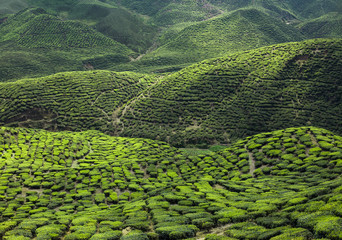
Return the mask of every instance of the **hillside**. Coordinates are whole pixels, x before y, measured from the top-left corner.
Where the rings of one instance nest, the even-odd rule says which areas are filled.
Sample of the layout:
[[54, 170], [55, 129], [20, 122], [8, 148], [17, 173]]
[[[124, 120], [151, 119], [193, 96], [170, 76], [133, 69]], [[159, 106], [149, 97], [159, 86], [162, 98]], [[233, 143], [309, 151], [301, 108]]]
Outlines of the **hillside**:
[[342, 133], [341, 118], [341, 60], [342, 51], [341, 40], [331, 40], [322, 39], [276, 45], [204, 61], [163, 78], [155, 76], [127, 73], [118, 73], [105, 71], [61, 73], [38, 79], [30, 79], [0, 84], [0, 113], [0, 124], [8, 126], [21, 126], [57, 130], [78, 130], [97, 129], [110, 134], [134, 137], [142, 137], [166, 141], [175, 146], [187, 146], [196, 145], [204, 147], [208, 144], [222, 143], [226, 144], [239, 138], [265, 131], [294, 126], [299, 126], [308, 124], [323, 127], [338, 133]]
[[[77, 56], [66, 52], [58, 52], [48, 49], [37, 51], [22, 51], [18, 49], [2, 49], [0, 66], [3, 66], [1, 77], [5, 80], [15, 80], [24, 77], [42, 76], [63, 71], [95, 69], [103, 69], [115, 71], [131, 71], [147, 73], [156, 72], [174, 72], [195, 63], [208, 58], [222, 56], [229, 53], [247, 50], [279, 43], [297, 41], [319, 37], [341, 37], [339, 19], [332, 19], [335, 13], [342, 12], [342, 7], [338, 0], [302, 0], [298, 1], [262, 0], [237, 1], [201, 0], [150, 1], [124, 0], [35, 0], [23, 1], [18, 0], [9, 2], [0, 2], [0, 24], [7, 21], [10, 13], [14, 13], [26, 7], [42, 8], [60, 20], [63, 19], [63, 25], [77, 23], [76, 31], [78, 35], [91, 40], [96, 34], [96, 39], [106, 37], [111, 40], [114, 45], [122, 43], [108, 53], [101, 49], [93, 49], [87, 48], [87, 51], [77, 52]], [[27, 41], [31, 42], [41, 35], [33, 33], [36, 37]], [[55, 38], [54, 34], [47, 31], [46, 35]], [[67, 32], [74, 27], [64, 26]], [[18, 19], [17, 27], [24, 24]], [[64, 40], [64, 36], [58, 36], [56, 40], [60, 39]], [[89, 28], [84, 31], [77, 28]], [[43, 44], [38, 40], [37, 45]], [[12, 67], [16, 71], [9, 71]], [[74, 39], [75, 36], [67, 39]]]
[[[152, 70], [154, 71], [167, 68], [186, 63], [194, 63], [209, 58], [222, 56], [231, 53], [247, 50], [279, 43], [304, 40], [305, 37], [295, 28], [256, 9], [244, 9], [235, 11], [227, 15], [199, 23], [190, 25], [175, 35], [170, 37], [169, 31], [165, 32], [166, 36], [161, 36], [160, 39], [167, 39], [164, 44], [154, 51], [147, 54], [138, 61], [131, 63], [132, 67], [127, 67], [128, 70], [134, 69], [144, 70], [148, 72]], [[126, 69], [115, 66], [112, 70], [124, 70]]]
[[70, 8], [67, 14], [66, 18], [80, 21], [92, 27], [101, 33], [112, 39], [125, 45], [134, 51], [140, 53], [144, 53], [152, 44], [158, 30], [158, 27], [149, 23], [148, 20], [138, 14], [129, 11], [124, 8], [118, 6], [97, 1], [81, 1]]
[[297, 27], [301, 32], [309, 37], [314, 38], [338, 38], [342, 36], [342, 14], [338, 12], [332, 12], [328, 14], [327, 14], [315, 19], [304, 22], [298, 25], [297, 26]]
[[123, 131], [120, 135], [133, 137], [137, 136], [163, 140], [178, 146], [206, 143], [212, 144], [216, 142], [227, 143], [235, 139], [265, 131], [294, 126], [299, 126], [309, 124], [327, 128], [339, 133], [342, 131], [341, 106], [342, 65], [341, 61], [342, 49], [341, 40], [328, 40], [322, 39], [276, 45], [209, 60], [193, 65], [167, 77], [161, 83], [150, 88], [148, 93], [133, 103], [129, 105], [129, 109], [121, 112], [120, 117]]
[[129, 49], [125, 46], [109, 38], [85, 25], [78, 22], [70, 21], [64, 21], [56, 17], [46, 13], [43, 9], [36, 8], [34, 9], [26, 9], [8, 18], [5, 22], [0, 25], [0, 47], [1, 51], [0, 56], [0, 80], [3, 81], [23, 77], [39, 76], [67, 70], [82, 70], [85, 68], [104, 68], [109, 65], [121, 62], [129, 62], [129, 55], [134, 55], [133, 51]]
[[113, 126], [119, 108], [137, 96], [156, 80], [152, 76], [129, 73], [118, 73], [106, 71], [89, 71], [87, 72], [67, 72], [36, 79], [26, 79], [13, 82], [0, 84], [1, 93], [0, 95], [1, 103], [0, 112], [1, 124], [16, 125], [24, 127], [42, 128], [52, 130], [74, 130], [78, 131], [88, 129], [95, 129], [114, 134], [117, 130]]
[[1, 127], [0, 132], [0, 222], [0, 236], [4, 239], [118, 239], [122, 240], [137, 239], [214, 239], [269, 239], [273, 240], [308, 239], [340, 239], [342, 231], [341, 218], [341, 175], [342, 138], [322, 129], [312, 127], [292, 128], [252, 136], [238, 142], [222, 152], [196, 156], [184, 156], [176, 149], [164, 143], [145, 139], [135, 139], [111, 137], [93, 130], [81, 133], [63, 132], [53, 133], [40, 130]]
[[22, 0], [12, 0], [10, 1], [0, 1], [0, 16], [3, 14], [12, 14], [17, 12], [27, 7], [28, 7], [28, 5], [26, 1]]

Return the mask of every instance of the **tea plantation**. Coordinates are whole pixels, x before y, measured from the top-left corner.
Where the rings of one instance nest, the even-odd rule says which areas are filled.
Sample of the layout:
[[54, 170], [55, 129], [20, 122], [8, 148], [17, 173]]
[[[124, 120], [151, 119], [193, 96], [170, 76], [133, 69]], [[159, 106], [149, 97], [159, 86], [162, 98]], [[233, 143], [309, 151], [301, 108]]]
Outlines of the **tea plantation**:
[[342, 240], [342, 0], [59, 0], [0, 0], [0, 240], [259, 240]]
[[22, 127], [28, 127], [41, 128], [53, 130], [74, 130], [95, 129], [114, 134], [118, 130], [114, 128], [118, 120], [117, 116], [119, 111], [122, 106], [137, 96], [157, 80], [153, 76], [130, 73], [118, 73], [106, 71], [90, 71], [88, 72], [66, 72], [46, 77], [35, 79], [25, 79], [1, 84], [1, 110], [0, 121], [9, 125], [19, 125]]
[[125, 46], [81, 23], [72, 21], [65, 21], [52, 15], [47, 14], [45, 10], [38, 8], [24, 10], [8, 18], [5, 22], [0, 25], [0, 82], [26, 77], [40, 76], [65, 71], [91, 69], [97, 68], [100, 69], [119, 62], [129, 62], [129, 56], [134, 56], [134, 52]]
[[290, 128], [256, 135], [237, 142], [221, 152], [195, 156], [184, 155], [178, 150], [162, 142], [145, 139], [111, 137], [97, 131], [75, 132], [49, 132], [41, 130], [1, 127], [0, 132], [0, 236], [5, 239], [210, 239], [342, 239], [341, 189], [342, 157], [342, 138], [326, 130], [313, 127]]
[[[160, 39], [167, 39], [167, 41], [156, 50], [145, 55], [140, 61], [131, 63], [131, 68], [124, 65], [129, 70], [137, 68], [141, 71], [160, 71], [180, 64], [196, 62], [213, 57], [217, 57], [231, 53], [247, 50], [279, 43], [294, 41], [300, 41], [306, 38], [299, 30], [257, 9], [241, 9], [213, 19], [190, 25], [171, 37], [166, 32], [166, 36], [161, 35]], [[121, 68], [114, 66], [112, 70], [121, 70]]]
[[341, 133], [342, 113], [341, 97], [342, 71], [342, 49], [341, 40], [333, 40], [322, 39], [276, 45], [214, 59], [207, 60], [191, 66], [164, 78], [162, 82], [150, 88], [149, 94], [129, 105], [129, 111], [121, 112], [121, 121], [124, 126], [122, 136], [155, 138], [167, 141], [173, 145], [180, 146], [205, 143], [215, 144], [215, 142], [228, 143], [242, 137], [252, 135], [259, 132], [295, 126], [312, 125], [323, 127]]
[[328, 14], [327, 14], [315, 19], [309, 20], [297, 25], [297, 28], [303, 33], [309, 36], [320, 38], [324, 37], [327, 38], [336, 38], [341, 37], [342, 31], [342, 14], [338, 12], [332, 12]]
[[204, 61], [170, 75], [163, 76], [103, 71], [75, 72], [61, 73], [37, 79], [29, 79], [8, 83], [0, 83], [0, 125], [40, 128], [52, 130], [80, 130], [95, 129], [113, 135], [147, 138], [161, 140], [180, 147], [197, 145], [202, 147], [219, 143], [227, 144], [241, 138], [265, 131], [297, 126], [308, 125], [323, 127], [338, 133], [342, 132], [341, 82], [342, 56], [341, 40], [320, 39], [294, 43], [281, 44], [219, 58]]

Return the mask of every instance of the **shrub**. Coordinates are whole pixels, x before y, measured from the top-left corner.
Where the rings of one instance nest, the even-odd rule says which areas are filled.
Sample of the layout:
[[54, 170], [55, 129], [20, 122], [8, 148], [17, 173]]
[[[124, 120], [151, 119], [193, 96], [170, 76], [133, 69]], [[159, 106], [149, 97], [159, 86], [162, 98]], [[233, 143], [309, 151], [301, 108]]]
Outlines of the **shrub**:
[[90, 239], [91, 240], [119, 240], [122, 235], [122, 232], [120, 231], [106, 231], [106, 232], [94, 234]]
[[274, 228], [287, 225], [291, 223], [290, 222], [289, 219], [282, 217], [261, 217], [256, 219], [256, 223], [260, 225], [264, 226], [268, 228]]
[[312, 234], [309, 230], [302, 228], [289, 228], [281, 231], [283, 233], [275, 237], [273, 237], [269, 240], [286, 240], [301, 239], [311, 239], [313, 235]]
[[6, 222], [1, 222], [0, 225], [0, 236], [4, 235], [5, 232], [10, 230], [14, 228], [17, 224], [17, 222], [15, 221], [4, 221]]
[[155, 230], [158, 235], [159, 233], [159, 235], [161, 239], [177, 239], [194, 237], [195, 236], [197, 231], [199, 231], [199, 230], [196, 226], [192, 225], [176, 225], [174, 226], [166, 227], [162, 227], [158, 228]]
[[36, 239], [39, 240], [43, 240], [58, 239], [66, 229], [66, 226], [64, 225], [59, 225], [54, 224], [50, 225], [47, 225], [36, 229], [37, 237]]
[[258, 236], [263, 233], [267, 231], [267, 229], [261, 226], [259, 226], [253, 223], [247, 222], [243, 222], [241, 223], [235, 224], [230, 227], [225, 233], [227, 236], [236, 238], [241, 239], [258, 239]]
[[314, 229], [317, 235], [323, 237], [328, 237], [332, 239], [337, 239], [341, 237], [342, 231], [342, 219], [338, 217], [332, 216], [323, 216], [318, 219], [318, 223], [315, 225]]
[[104, 221], [100, 222], [100, 228], [107, 227], [114, 230], [118, 230], [122, 229], [123, 225], [124, 224], [120, 221]]

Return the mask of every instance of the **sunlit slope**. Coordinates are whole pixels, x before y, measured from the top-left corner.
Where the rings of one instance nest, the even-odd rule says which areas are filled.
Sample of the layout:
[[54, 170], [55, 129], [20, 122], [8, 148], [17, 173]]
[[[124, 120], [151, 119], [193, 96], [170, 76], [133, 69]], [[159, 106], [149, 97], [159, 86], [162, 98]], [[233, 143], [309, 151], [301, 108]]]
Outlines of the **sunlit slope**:
[[1, 55], [0, 80], [3, 81], [24, 76], [34, 76], [68, 70], [81, 70], [85, 68], [102, 68], [110, 64], [129, 61], [129, 56], [134, 53], [123, 45], [111, 39], [83, 24], [71, 21], [64, 21], [54, 16], [48, 14], [42, 9], [34, 9], [24, 10], [8, 18], [5, 22], [0, 25], [0, 41]]
[[149, 76], [131, 73], [117, 73], [106, 71], [90, 71], [88, 72], [67, 72], [36, 79], [19, 80], [15, 82], [5, 83], [0, 84], [1, 94], [1, 124], [28, 127], [41, 128], [53, 130], [78, 130], [95, 129], [114, 134], [117, 130], [113, 128], [116, 120], [117, 110], [125, 104], [131, 99], [137, 96], [147, 87], [153, 83], [154, 79]]
[[64, 132], [53, 133], [41, 130], [1, 127], [0, 132], [0, 236], [5, 239], [157, 239], [161, 240], [195, 238], [217, 239], [213, 233], [222, 234], [228, 239], [256, 239], [289, 240], [294, 238], [305, 239], [341, 239], [341, 175], [342, 138], [322, 129], [312, 127], [292, 128], [252, 136], [238, 142], [222, 152], [197, 156], [186, 156], [163, 142], [148, 140], [111, 137], [96, 131], [88, 131], [80, 133]]
[[189, 26], [184, 29], [167, 41], [161, 47], [145, 56], [139, 61], [133, 63], [132, 66], [142, 70], [145, 68], [154, 70], [154, 71], [185, 63], [192, 63], [212, 57], [218, 57], [230, 53], [247, 50], [279, 43], [304, 40], [305, 38], [297, 29], [256, 9], [245, 9], [236, 11], [227, 15]]
[[314, 38], [341, 38], [342, 36], [342, 14], [337, 12], [334, 12], [327, 14], [320, 17], [312, 20], [306, 21], [298, 25], [297, 28], [303, 33], [309, 37]]
[[341, 133], [341, 95], [342, 44], [341, 40], [326, 40], [322, 39], [276, 45], [236, 54], [216, 59], [207, 60], [184, 69], [164, 79], [161, 83], [151, 88], [148, 94], [129, 105], [129, 109], [122, 112], [121, 117], [123, 136], [136, 136], [161, 139], [180, 146], [192, 144], [221, 142], [226, 143], [233, 139], [261, 132], [280, 128], [310, 124], [327, 128]]

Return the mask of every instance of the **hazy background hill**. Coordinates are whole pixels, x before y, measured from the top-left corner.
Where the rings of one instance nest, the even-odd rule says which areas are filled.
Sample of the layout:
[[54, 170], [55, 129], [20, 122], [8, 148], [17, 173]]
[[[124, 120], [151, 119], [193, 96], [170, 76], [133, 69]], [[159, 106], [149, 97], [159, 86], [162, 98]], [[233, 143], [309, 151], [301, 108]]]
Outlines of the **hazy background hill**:
[[[131, 63], [132, 67], [127, 70], [139, 69], [141, 71], [161, 70], [164, 67], [167, 71], [167, 67], [174, 68], [178, 65], [180, 69], [185, 64], [197, 62], [209, 58], [221, 56], [231, 53], [279, 43], [304, 40], [306, 37], [297, 29], [257, 9], [256, 8], [236, 10], [231, 13], [222, 15], [213, 19], [190, 25], [176, 34], [170, 30], [165, 32], [161, 37], [163, 44], [157, 49], [147, 54], [138, 61]], [[113, 67], [113, 71], [122, 69]]]
[[[7, 1], [1, 0], [0, 5], [0, 32], [4, 22], [20, 10], [29, 7], [39, 7], [45, 9], [47, 13], [69, 23], [74, 22], [81, 22], [83, 27], [87, 26], [93, 30], [92, 35], [100, 33], [113, 40], [126, 46], [131, 52], [127, 54], [117, 53], [113, 51], [103, 53], [98, 49], [94, 51], [88, 48], [87, 53], [92, 57], [84, 57], [85, 51], [80, 54], [72, 56], [61, 56], [54, 51], [45, 51], [44, 54], [21, 51], [14, 47], [4, 49], [2, 59], [14, 59], [16, 55], [18, 60], [1, 63], [5, 68], [0, 75], [1, 80], [14, 80], [26, 76], [40, 76], [60, 71], [96, 69], [108, 69], [118, 71], [126, 70], [142, 72], [166, 72], [175, 71], [191, 64], [207, 58], [221, 56], [228, 53], [255, 48], [272, 44], [321, 37], [341, 37], [340, 21], [341, 5], [339, 0], [324, 1], [320, 0], [300, 1], [281, 1], [277, 0], [261, 1], [223, 1], [211, 0], [141, 1], [131, 0], [127, 1], [113, 0], [100, 1], [96, 0], [71, 0]], [[5, 69], [15, 68], [17, 64], [23, 70], [12, 73]], [[64, 35], [54, 36], [62, 40]]]
[[34, 8], [21, 11], [11, 16], [4, 22], [0, 26], [0, 63], [0, 80], [4, 81], [17, 78], [38, 76], [70, 70], [79, 70], [92, 69], [96, 67], [104, 68], [118, 62], [129, 62], [129, 56], [134, 56], [134, 52], [124, 45], [96, 31], [83, 23], [71, 21], [65, 21], [48, 13], [44, 10], [40, 8]]

